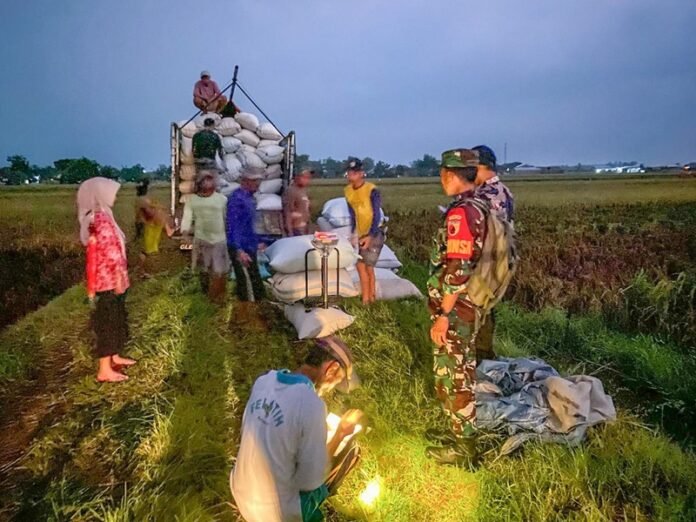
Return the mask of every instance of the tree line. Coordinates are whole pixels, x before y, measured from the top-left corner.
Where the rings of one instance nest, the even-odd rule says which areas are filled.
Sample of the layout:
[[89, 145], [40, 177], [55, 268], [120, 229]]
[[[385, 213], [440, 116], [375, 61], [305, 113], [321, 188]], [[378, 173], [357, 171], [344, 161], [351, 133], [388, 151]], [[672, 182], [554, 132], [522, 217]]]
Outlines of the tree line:
[[44, 166], [38, 166], [30, 163], [27, 158], [21, 155], [13, 155], [6, 158], [8, 166], [0, 168], [0, 183], [8, 185], [19, 185], [30, 183], [77, 184], [92, 177], [101, 176], [125, 182], [134, 182], [147, 177], [153, 180], [169, 180], [171, 172], [171, 167], [161, 164], [156, 170], [148, 171], [140, 164], [119, 168], [108, 165], [101, 165], [96, 161], [85, 157], [70, 159], [62, 159], [54, 161], [52, 165]]
[[[361, 159], [366, 173], [371, 177], [379, 178], [422, 177], [439, 176], [439, 160], [426, 153], [421, 159], [414, 160], [407, 165], [401, 164], [393, 165], [383, 161], [367, 157]], [[331, 158], [312, 160], [307, 154], [298, 154], [296, 158], [297, 170], [306, 167], [314, 170], [317, 177], [326, 178], [333, 178], [342, 176], [345, 172], [348, 159], [338, 160]]]

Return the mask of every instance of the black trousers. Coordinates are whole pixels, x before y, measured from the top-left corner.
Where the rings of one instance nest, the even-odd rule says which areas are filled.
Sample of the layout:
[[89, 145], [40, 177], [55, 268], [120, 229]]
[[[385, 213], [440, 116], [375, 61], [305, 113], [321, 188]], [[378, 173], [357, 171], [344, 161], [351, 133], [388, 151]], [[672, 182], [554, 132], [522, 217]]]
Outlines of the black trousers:
[[96, 304], [91, 317], [91, 325], [96, 338], [95, 347], [96, 354], [100, 358], [118, 354], [122, 351], [129, 337], [128, 318], [125, 305], [126, 293], [118, 295], [112, 291], [96, 293]]
[[238, 251], [232, 247], [228, 247], [229, 254], [235, 275], [236, 281], [236, 290], [237, 296], [240, 301], [258, 301], [266, 298], [265, 288], [258, 267], [256, 254], [250, 255], [252, 261], [247, 268], [238, 260]]

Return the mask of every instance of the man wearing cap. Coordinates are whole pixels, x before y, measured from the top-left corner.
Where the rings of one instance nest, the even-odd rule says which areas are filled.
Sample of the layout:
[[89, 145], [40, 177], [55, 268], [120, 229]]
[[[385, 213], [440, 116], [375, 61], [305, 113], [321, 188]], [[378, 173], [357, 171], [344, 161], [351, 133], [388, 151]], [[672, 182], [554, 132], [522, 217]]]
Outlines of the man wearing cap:
[[301, 169], [283, 194], [283, 209], [287, 234], [290, 236], [296, 236], [309, 234], [309, 228], [311, 208], [307, 189], [312, 179], [314, 172], [311, 168], [306, 167]]
[[216, 157], [219, 155], [222, 159], [224, 153], [220, 136], [215, 131], [215, 120], [207, 117], [204, 121], [204, 128], [196, 132], [192, 139], [192, 147], [197, 171], [204, 169], [216, 169]]
[[219, 113], [227, 104], [227, 98], [221, 92], [216, 82], [211, 79], [210, 72], [203, 70], [200, 75], [200, 80], [196, 82], [193, 92], [193, 103], [199, 109], [204, 112], [212, 112]]
[[353, 241], [358, 247], [360, 258], [356, 265], [360, 280], [363, 305], [374, 302], [376, 298], [375, 277], [374, 268], [377, 262], [385, 240], [385, 235], [382, 225], [381, 194], [375, 185], [365, 181], [365, 174], [361, 160], [357, 158], [349, 158], [346, 173], [348, 183], [344, 190], [351, 219], [351, 229]]
[[475, 347], [473, 341], [478, 310], [466, 297], [467, 283], [479, 260], [486, 231], [485, 217], [473, 202], [478, 162], [478, 152], [466, 149], [455, 149], [443, 153], [440, 172], [441, 182], [445, 194], [454, 197], [435, 236], [430, 262], [430, 276], [428, 280], [429, 308], [433, 324], [429, 334], [436, 347], [434, 351], [434, 370], [436, 394], [449, 418], [451, 434], [428, 430], [425, 436], [442, 441], [444, 445], [427, 448], [427, 455], [440, 463], [473, 467], [477, 465], [478, 457], [476, 446], [476, 414], [474, 392], [476, 361]]
[[337, 488], [339, 484], [359, 460], [359, 448], [351, 443], [336, 456], [340, 442], [353, 431], [361, 412], [350, 409], [342, 418], [334, 437], [327, 443], [327, 409], [321, 397], [337, 387], [347, 392], [356, 386], [357, 378], [352, 369], [353, 362], [350, 350], [340, 339], [331, 336], [311, 341], [302, 365], [293, 372], [286, 370], [273, 370], [259, 377], [254, 384], [243, 414], [241, 441], [235, 465], [230, 476], [230, 485], [238, 509], [246, 522], [310, 522], [323, 520], [320, 506]]
[[[479, 163], [477, 170], [475, 196], [489, 203], [491, 212], [508, 222], [514, 228], [514, 199], [508, 187], [501, 182], [497, 172], [497, 157], [490, 147], [482, 145], [471, 148], [479, 154]], [[495, 312], [493, 308], [482, 322], [476, 340], [476, 350], [477, 364], [486, 359], [497, 359], [493, 346], [493, 342], [495, 326]]]
[[264, 171], [255, 167], [244, 166], [241, 173], [241, 187], [236, 190], [229, 196], [227, 204], [227, 244], [235, 275], [237, 296], [240, 301], [259, 301], [265, 297], [265, 291], [257, 263], [257, 253], [260, 243], [259, 236], [255, 233], [256, 211], [256, 204], [254, 195], [258, 190]]

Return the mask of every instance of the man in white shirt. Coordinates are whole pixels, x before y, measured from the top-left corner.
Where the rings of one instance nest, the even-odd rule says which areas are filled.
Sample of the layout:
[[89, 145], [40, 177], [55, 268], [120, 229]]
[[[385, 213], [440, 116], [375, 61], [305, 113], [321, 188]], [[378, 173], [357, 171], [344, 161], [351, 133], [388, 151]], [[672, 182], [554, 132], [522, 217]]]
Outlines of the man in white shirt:
[[347, 346], [335, 336], [313, 341], [301, 367], [293, 372], [286, 370], [273, 370], [259, 377], [254, 384], [243, 415], [241, 442], [235, 466], [230, 477], [231, 490], [241, 514], [247, 522], [315, 522], [323, 519], [320, 506], [355, 464], [359, 457], [357, 445], [342, 451], [339, 461], [332, 463], [334, 470], [329, 474], [329, 461], [344, 438], [352, 433], [356, 422], [354, 410], [344, 416], [332, 440], [327, 443], [326, 406], [320, 397], [338, 386], [346, 392], [357, 386], [358, 380], [352, 369], [352, 356]]

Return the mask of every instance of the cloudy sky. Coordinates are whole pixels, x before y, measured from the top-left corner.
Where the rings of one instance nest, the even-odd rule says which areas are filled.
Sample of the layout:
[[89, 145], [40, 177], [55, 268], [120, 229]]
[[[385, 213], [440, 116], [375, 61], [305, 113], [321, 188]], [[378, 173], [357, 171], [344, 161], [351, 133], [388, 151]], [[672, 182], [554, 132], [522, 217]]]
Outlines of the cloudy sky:
[[[59, 158], [86, 156], [116, 167], [140, 163], [149, 168], [168, 161], [168, 123], [192, 116], [191, 91], [201, 69], [209, 69], [222, 88], [231, 78], [235, 63], [240, 66], [240, 82], [283, 131], [296, 130], [299, 150], [316, 158], [356, 155], [403, 163], [456, 146], [491, 145], [502, 159], [504, 142], [508, 144], [508, 159], [540, 164], [635, 160], [649, 164], [696, 161], [696, 0], [349, 0], [156, 0], [0, 0], [0, 160], [18, 152], [40, 166]], [[234, 97], [243, 108], [250, 108], [245, 99]]]

